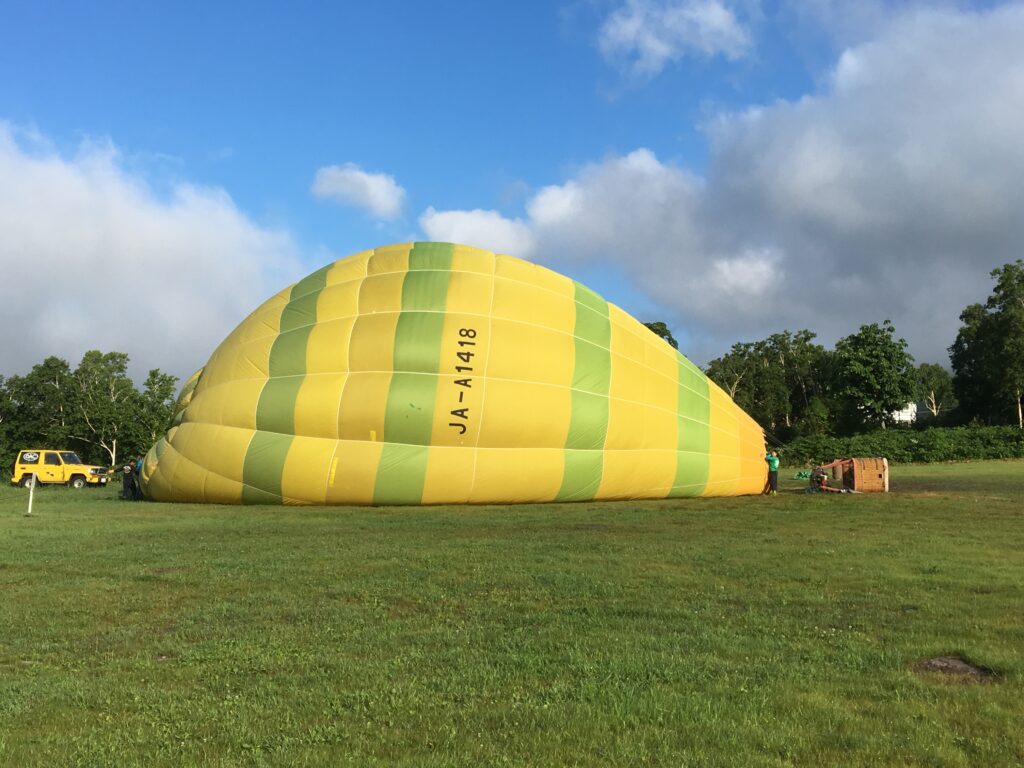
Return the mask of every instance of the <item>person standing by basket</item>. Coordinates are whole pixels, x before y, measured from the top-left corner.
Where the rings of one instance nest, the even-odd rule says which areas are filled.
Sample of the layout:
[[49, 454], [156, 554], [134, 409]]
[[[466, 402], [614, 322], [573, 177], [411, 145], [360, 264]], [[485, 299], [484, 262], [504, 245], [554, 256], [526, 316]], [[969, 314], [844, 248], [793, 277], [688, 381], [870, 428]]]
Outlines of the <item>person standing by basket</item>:
[[768, 466], [768, 486], [765, 493], [771, 495], [777, 495], [778, 479], [778, 472], [780, 461], [778, 450], [773, 450], [765, 456], [765, 460]]

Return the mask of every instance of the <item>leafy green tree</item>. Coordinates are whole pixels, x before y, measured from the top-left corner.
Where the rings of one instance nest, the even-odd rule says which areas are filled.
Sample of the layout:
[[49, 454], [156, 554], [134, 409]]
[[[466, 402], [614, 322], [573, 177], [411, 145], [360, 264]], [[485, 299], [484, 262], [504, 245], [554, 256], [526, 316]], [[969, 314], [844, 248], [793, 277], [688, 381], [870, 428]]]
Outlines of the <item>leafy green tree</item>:
[[133, 452], [142, 453], [154, 444], [169, 427], [175, 404], [177, 381], [177, 377], [162, 372], [158, 369], [152, 369], [149, 373], [137, 398], [136, 437], [135, 444], [131, 446]]
[[25, 376], [12, 376], [5, 382], [4, 393], [5, 429], [6, 439], [14, 446], [14, 450], [30, 447], [68, 447], [73, 414], [74, 388], [69, 364], [61, 358], [51, 356], [35, 366]]
[[795, 394], [795, 401], [808, 406], [814, 398], [824, 396], [831, 387], [831, 353], [821, 345], [813, 342], [817, 334], [805, 329], [792, 334], [789, 371]]
[[992, 316], [996, 334], [993, 343], [998, 357], [998, 364], [995, 368], [996, 374], [995, 389], [1000, 398], [1015, 410], [1018, 427], [1024, 430], [1024, 260], [1018, 260], [1014, 263], [1007, 264], [991, 273], [996, 280], [996, 287], [986, 303], [986, 307]]
[[754, 343], [752, 350], [754, 364], [757, 370], [752, 380], [754, 384], [754, 410], [761, 415], [762, 425], [774, 432], [783, 426], [787, 427], [791, 426], [791, 406], [786, 378], [785, 361], [785, 352], [777, 344], [777, 339], [770, 339]]
[[749, 412], [749, 407], [753, 402], [753, 394], [754, 388], [752, 380], [756, 371], [753, 344], [736, 342], [725, 356], [710, 361], [705, 371], [706, 375], [722, 388], [740, 407]]
[[824, 426], [823, 411], [827, 413], [826, 403], [831, 387], [831, 355], [820, 345], [814, 343], [815, 333], [805, 329], [792, 333], [788, 331], [770, 336], [763, 344], [763, 355], [774, 364], [780, 372], [786, 399], [782, 406], [785, 410], [779, 412], [780, 419], [786, 427], [797, 427], [802, 434], [814, 434]]
[[61, 358], [49, 357], [24, 376], [0, 377], [0, 458], [4, 466], [11, 463], [17, 450], [30, 447], [74, 448], [88, 460], [116, 463], [117, 455], [132, 455], [147, 450], [167, 428], [173, 409], [177, 378], [156, 369], [151, 370], [140, 392], [127, 374], [128, 356], [120, 352], [103, 353], [94, 350], [86, 353], [75, 371]]
[[955, 374], [954, 383], [965, 409], [972, 416], [992, 421], [1011, 411], [1019, 428], [1024, 429], [1024, 261], [1018, 260], [992, 271], [996, 284], [985, 305], [974, 304], [967, 307], [961, 315], [962, 326], [954, 343], [950, 348], [951, 360]]
[[879, 426], [883, 428], [892, 423], [892, 414], [902, 409], [915, 398], [916, 390], [914, 363], [904, 339], [895, 337], [895, 329], [888, 319], [881, 325], [876, 323], [861, 326], [859, 331], [838, 341], [835, 348], [836, 393], [844, 402], [847, 417], [851, 423], [869, 427]]
[[102, 450], [111, 465], [117, 464], [118, 438], [130, 436], [137, 418], [137, 392], [127, 372], [128, 355], [120, 352], [102, 353], [96, 350], [89, 350], [83, 357], [72, 378], [75, 390], [73, 430], [73, 437], [90, 446], [94, 446]]
[[949, 348], [951, 364], [954, 372], [953, 387], [961, 410], [966, 418], [992, 424], [998, 412], [998, 398], [995, 392], [994, 385], [997, 375], [993, 368], [997, 358], [994, 346], [994, 332], [986, 308], [981, 304], [971, 304], [960, 313], [961, 327], [953, 344]]
[[671, 331], [664, 322], [657, 321], [659, 322], [648, 322], [643, 324], [658, 336], [664, 339], [671, 346], [675, 349], [678, 349], [678, 344]]
[[798, 435], [807, 437], [828, 435], [833, 432], [832, 409], [827, 398], [823, 396], [814, 396], [809, 402], [800, 419]]
[[946, 369], [939, 365], [931, 363], [924, 363], [919, 365], [916, 371], [916, 379], [919, 395], [932, 419], [936, 419], [949, 413], [958, 406], [954, 392], [952, 376]]
[[737, 404], [769, 431], [783, 431], [787, 438], [797, 431], [815, 433], [827, 429], [828, 353], [819, 345], [812, 343], [816, 335], [806, 329], [793, 333], [786, 331], [756, 342], [735, 344], [726, 355], [711, 361], [706, 370], [707, 375], [727, 392]]
[[769, 358], [764, 342], [735, 343], [727, 355], [710, 361], [704, 373], [728, 393], [734, 402], [766, 429], [773, 430], [778, 426], [780, 412], [785, 412], [785, 408], [780, 406], [785, 397], [784, 383], [780, 371]]

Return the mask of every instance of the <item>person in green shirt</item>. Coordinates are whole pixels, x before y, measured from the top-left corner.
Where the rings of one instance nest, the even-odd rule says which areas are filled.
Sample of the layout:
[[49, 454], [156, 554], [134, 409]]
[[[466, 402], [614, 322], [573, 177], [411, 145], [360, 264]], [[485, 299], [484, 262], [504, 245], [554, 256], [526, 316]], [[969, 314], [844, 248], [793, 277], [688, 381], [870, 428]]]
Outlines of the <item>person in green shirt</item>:
[[765, 460], [768, 466], [768, 488], [765, 493], [772, 495], [777, 495], [778, 477], [778, 470], [780, 462], [780, 458], [777, 450], [773, 450], [765, 456]]

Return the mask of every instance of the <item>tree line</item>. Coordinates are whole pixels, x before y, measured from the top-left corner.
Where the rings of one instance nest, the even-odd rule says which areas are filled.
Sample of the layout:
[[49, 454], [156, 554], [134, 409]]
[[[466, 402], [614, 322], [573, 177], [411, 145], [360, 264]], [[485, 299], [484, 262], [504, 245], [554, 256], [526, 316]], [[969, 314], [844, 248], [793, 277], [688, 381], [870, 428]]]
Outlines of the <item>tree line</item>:
[[0, 377], [0, 467], [10, 467], [19, 449], [44, 448], [75, 450], [87, 463], [115, 466], [118, 460], [143, 453], [165, 432], [173, 412], [178, 378], [157, 369], [151, 369], [140, 390], [127, 374], [129, 357], [126, 353], [91, 351], [86, 352], [74, 370], [68, 362], [56, 356], [48, 357], [23, 376]]
[[822, 435], [851, 435], [892, 426], [901, 410], [910, 403], [918, 403], [918, 426], [950, 426], [973, 423], [986, 425], [1013, 424], [1024, 430], [1024, 261], [1019, 260], [991, 272], [996, 285], [986, 303], [969, 305], [960, 315], [962, 325], [949, 351], [952, 374], [937, 363], [916, 365], [904, 339], [898, 337], [891, 321], [862, 325], [858, 331], [839, 340], [831, 351], [813, 341], [817, 335], [809, 330], [777, 333], [759, 341], [735, 344], [728, 353], [711, 361], [705, 372], [772, 435], [782, 442], [801, 436]]

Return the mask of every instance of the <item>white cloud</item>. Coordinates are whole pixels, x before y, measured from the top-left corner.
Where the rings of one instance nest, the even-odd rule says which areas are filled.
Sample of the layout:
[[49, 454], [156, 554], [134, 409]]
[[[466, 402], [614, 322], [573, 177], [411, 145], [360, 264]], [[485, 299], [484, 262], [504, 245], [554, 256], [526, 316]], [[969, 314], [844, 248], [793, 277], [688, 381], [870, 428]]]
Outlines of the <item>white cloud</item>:
[[721, 309], [720, 297], [730, 297], [734, 300], [771, 302], [775, 291], [780, 287], [777, 272], [779, 255], [769, 250], [762, 251], [748, 251], [732, 257], [712, 259], [705, 287], [702, 289], [711, 300], [709, 310]]
[[780, 329], [811, 328], [828, 344], [863, 324], [891, 318], [919, 360], [944, 362], [959, 325], [959, 311], [989, 294], [989, 270], [1021, 256], [1024, 230], [1019, 201], [1024, 164], [1024, 5], [1013, 5], [986, 12], [914, 9], [892, 17], [871, 40], [842, 52], [824, 92], [721, 117], [707, 129], [711, 143], [708, 172], [702, 179], [644, 149], [588, 165], [562, 184], [543, 188], [527, 203], [525, 220], [501, 219], [502, 225], [515, 224], [533, 259], [564, 269], [573, 259], [619, 263], [647, 295], [677, 314], [674, 318], [696, 341], [688, 351], [698, 359], [720, 354], [735, 340], [761, 338]]
[[431, 207], [422, 214], [419, 221], [421, 227], [430, 240], [459, 243], [485, 248], [495, 252], [512, 254], [529, 259], [533, 249], [533, 237], [528, 226], [518, 219], [507, 219], [497, 212], [489, 210], [451, 211], [437, 211]]
[[527, 212], [532, 222], [537, 226], [556, 225], [579, 215], [584, 204], [580, 185], [573, 181], [560, 186], [554, 185], [543, 188], [528, 202]]
[[301, 274], [294, 245], [286, 234], [265, 229], [250, 221], [221, 189], [182, 184], [166, 199], [160, 199], [142, 179], [127, 172], [113, 143], [84, 142], [73, 157], [60, 156], [39, 134], [22, 133], [0, 121], [0, 261], [4, 266], [4, 278], [0, 283], [0, 322], [5, 338], [0, 374], [22, 373], [51, 354], [66, 358], [73, 367], [88, 348], [129, 352], [136, 377], [154, 366], [183, 377], [202, 365], [226, 334], [262, 301]]
[[891, 24], [895, 14], [944, 6], [952, 7], [956, 1], [963, 4], [964, 0], [783, 0], [780, 4], [780, 16], [793, 33], [806, 33], [820, 46], [822, 33], [835, 45], [842, 47], [856, 44], [880, 34]]
[[656, 76], [669, 64], [687, 56], [715, 57], [719, 55], [732, 60], [742, 58], [751, 48], [751, 34], [732, 10], [719, 0], [627, 0], [626, 4], [614, 11], [605, 21], [599, 33], [599, 48], [607, 59], [625, 61], [637, 75]]
[[339, 166], [326, 166], [317, 170], [312, 189], [313, 194], [319, 199], [329, 199], [348, 206], [359, 208], [380, 219], [392, 219], [400, 215], [406, 195], [404, 188], [397, 184], [393, 176], [381, 173], [368, 173], [352, 162]]

